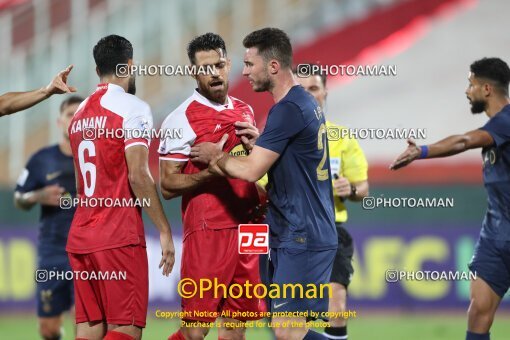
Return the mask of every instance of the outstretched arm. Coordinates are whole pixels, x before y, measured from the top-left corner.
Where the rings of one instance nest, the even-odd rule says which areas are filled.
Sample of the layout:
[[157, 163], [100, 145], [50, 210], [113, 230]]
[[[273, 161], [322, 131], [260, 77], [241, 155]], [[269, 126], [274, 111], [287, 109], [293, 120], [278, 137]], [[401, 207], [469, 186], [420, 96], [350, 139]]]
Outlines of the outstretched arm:
[[73, 67], [72, 64], [65, 69], [58, 73], [50, 83], [45, 87], [36, 90], [25, 92], [10, 92], [0, 96], [0, 116], [8, 115], [31, 107], [55, 94], [60, 94], [65, 93], [76, 92], [76, 88], [67, 85], [67, 78]]
[[486, 130], [477, 129], [461, 135], [453, 135], [428, 146], [417, 146], [414, 140], [408, 140], [408, 148], [390, 165], [390, 169], [395, 170], [406, 166], [417, 159], [424, 158], [434, 158], [451, 156], [465, 151], [471, 149], [487, 147], [495, 143], [491, 135]]

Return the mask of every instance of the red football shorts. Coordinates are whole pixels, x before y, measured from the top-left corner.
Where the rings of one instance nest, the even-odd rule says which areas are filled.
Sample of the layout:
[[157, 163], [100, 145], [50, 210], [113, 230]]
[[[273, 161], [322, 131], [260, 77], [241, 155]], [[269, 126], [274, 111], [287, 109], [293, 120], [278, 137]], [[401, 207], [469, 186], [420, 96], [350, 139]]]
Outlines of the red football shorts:
[[[223, 293], [223, 289], [218, 289], [216, 295], [213, 289], [203, 291], [202, 299], [198, 293], [188, 299], [183, 297], [181, 303], [183, 311], [186, 315], [185, 319], [194, 321], [211, 322], [216, 319], [211, 316], [215, 311], [220, 318], [222, 311], [229, 311], [232, 316], [234, 312], [252, 312], [250, 316], [245, 315], [234, 318], [242, 321], [260, 319], [260, 313], [266, 310], [262, 299], [256, 298], [253, 292], [254, 286], [261, 283], [259, 272], [259, 254], [238, 254], [238, 228], [235, 229], [203, 230], [192, 232], [183, 242], [181, 273], [181, 279], [192, 279], [199, 287], [201, 278], [213, 281], [216, 277], [218, 285], [223, 284], [227, 287], [227, 297]], [[244, 288], [247, 280], [252, 286], [248, 298], [246, 293], [239, 297], [240, 291], [233, 287], [234, 298], [228, 294], [228, 287], [234, 284], [238, 284]]]
[[[72, 271], [87, 272], [87, 275], [75, 275], [74, 284], [76, 323], [102, 321], [108, 324], [125, 325], [133, 325], [145, 328], [148, 302], [148, 265], [146, 248], [139, 245], [132, 245], [85, 254], [68, 253]], [[103, 274], [103, 280], [99, 279], [99, 273]], [[98, 279], [90, 279], [94, 277], [93, 272]], [[119, 273], [125, 273], [125, 278]], [[88, 276], [88, 280], [81, 279]], [[110, 278], [104, 281], [105, 277]], [[117, 273], [115, 277], [113, 272]]]

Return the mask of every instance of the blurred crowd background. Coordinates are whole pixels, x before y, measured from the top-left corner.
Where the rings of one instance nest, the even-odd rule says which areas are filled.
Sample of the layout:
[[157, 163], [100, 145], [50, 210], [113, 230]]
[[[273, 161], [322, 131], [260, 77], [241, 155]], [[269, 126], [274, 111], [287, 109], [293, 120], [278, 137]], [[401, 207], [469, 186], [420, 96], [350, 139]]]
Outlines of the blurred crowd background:
[[[251, 104], [255, 111], [259, 128], [263, 128], [271, 99], [269, 93], [254, 93], [241, 74], [243, 53], [242, 40], [246, 34], [258, 28], [273, 26], [286, 30], [293, 42], [295, 63], [397, 65], [397, 76], [375, 77], [330, 77], [326, 116], [333, 122], [353, 128], [426, 128], [426, 139], [417, 143], [430, 143], [442, 137], [480, 127], [487, 119], [484, 115], [472, 116], [465, 93], [470, 64], [478, 58], [497, 56], [509, 62], [510, 38], [507, 27], [510, 4], [507, 0], [128, 0], [0, 0], [0, 92], [23, 91], [45, 86], [55, 74], [69, 64], [74, 65], [69, 81], [83, 97], [89, 95], [98, 83], [92, 53], [93, 46], [103, 36], [114, 33], [126, 37], [134, 45], [134, 60], [140, 64], [187, 65], [186, 47], [189, 40], [200, 33], [215, 32], [223, 36], [233, 66], [230, 75], [231, 94]], [[395, 174], [388, 170], [389, 163], [406, 147], [406, 140], [359, 140], [368, 160], [371, 197], [454, 198], [454, 208], [380, 208], [366, 211], [360, 204], [348, 204], [349, 220], [346, 226], [353, 236], [356, 245], [354, 278], [349, 290], [349, 307], [360, 312], [382, 309], [418, 313], [424, 310], [465, 310], [470, 302], [468, 281], [406, 281], [390, 283], [385, 280], [386, 269], [466, 271], [486, 207], [486, 195], [482, 184], [480, 152], [473, 151], [448, 159], [419, 162]], [[15, 209], [11, 200], [16, 180], [30, 155], [42, 147], [58, 142], [59, 132], [56, 121], [63, 96], [55, 96], [31, 109], [0, 119], [0, 312], [35, 310], [35, 271], [38, 207], [27, 213]], [[151, 105], [156, 126], [194, 90], [194, 79], [180, 76], [137, 77], [137, 95]], [[170, 279], [162, 278], [156, 267], [159, 241], [149, 236], [150, 286], [150, 308], [179, 308], [176, 286], [179, 270], [177, 265]], [[163, 203], [177, 235], [177, 245], [180, 250], [180, 200]], [[157, 179], [157, 140], [152, 145], [151, 169]], [[510, 310], [507, 298], [500, 308]], [[152, 235], [152, 226], [147, 222], [146, 233]]]

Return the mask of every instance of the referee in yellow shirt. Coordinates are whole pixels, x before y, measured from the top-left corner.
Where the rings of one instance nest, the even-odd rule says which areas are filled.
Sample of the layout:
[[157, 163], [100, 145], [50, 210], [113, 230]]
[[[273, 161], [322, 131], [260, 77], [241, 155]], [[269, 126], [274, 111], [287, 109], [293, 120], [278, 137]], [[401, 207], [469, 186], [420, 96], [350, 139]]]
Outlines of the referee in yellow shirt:
[[[335, 215], [339, 245], [331, 275], [331, 283], [333, 294], [329, 303], [329, 311], [336, 313], [346, 311], [347, 288], [351, 280], [353, 272], [352, 260], [353, 254], [353, 242], [350, 235], [343, 225], [348, 219], [347, 209], [344, 203], [346, 199], [357, 202], [368, 196], [369, 185], [367, 179], [368, 166], [365, 156], [356, 139], [352, 138], [339, 138], [340, 132], [344, 127], [335, 125], [328, 121], [326, 125], [328, 129], [328, 141], [331, 172], [334, 179], [332, 183], [334, 189]], [[318, 73], [304, 77], [296, 77], [299, 82], [309, 93], [313, 95], [324, 112], [327, 94], [326, 81], [326, 75]], [[347, 339], [347, 320], [343, 318], [330, 318], [330, 326], [325, 329], [325, 336], [331, 339]]]

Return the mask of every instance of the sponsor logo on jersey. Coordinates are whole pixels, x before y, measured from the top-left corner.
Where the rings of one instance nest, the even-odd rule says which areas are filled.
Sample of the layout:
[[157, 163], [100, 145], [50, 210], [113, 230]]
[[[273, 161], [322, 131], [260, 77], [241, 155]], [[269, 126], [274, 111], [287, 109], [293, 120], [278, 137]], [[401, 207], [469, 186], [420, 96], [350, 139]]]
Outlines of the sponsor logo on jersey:
[[239, 144], [230, 150], [229, 155], [236, 157], [241, 156], [247, 156], [248, 154], [247, 150], [246, 150], [242, 144]]

